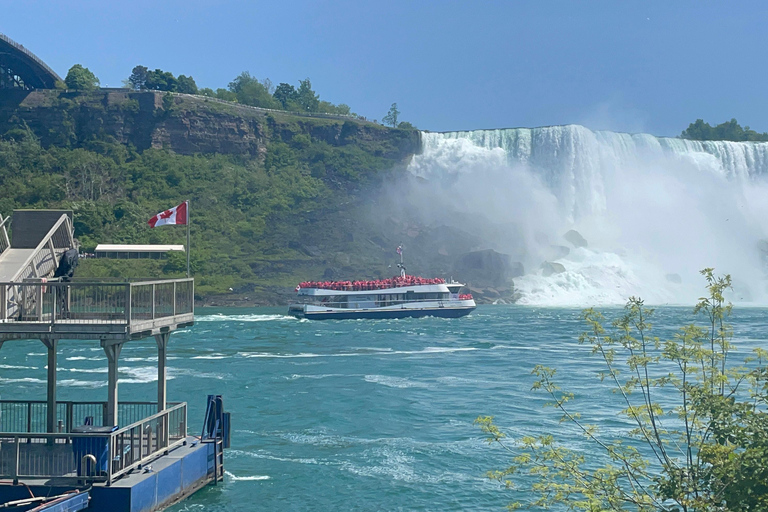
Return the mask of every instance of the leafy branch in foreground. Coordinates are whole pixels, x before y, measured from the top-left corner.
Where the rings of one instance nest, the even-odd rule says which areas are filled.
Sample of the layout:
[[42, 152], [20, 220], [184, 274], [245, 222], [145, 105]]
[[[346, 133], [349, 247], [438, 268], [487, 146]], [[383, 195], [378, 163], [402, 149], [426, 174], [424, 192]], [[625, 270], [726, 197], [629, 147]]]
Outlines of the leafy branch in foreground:
[[731, 286], [730, 276], [716, 277], [712, 269], [703, 269], [708, 294], [697, 302], [693, 312], [706, 317], [706, 326], [686, 325], [665, 342], [651, 334], [654, 310], [645, 306], [641, 298], [629, 298], [623, 315], [606, 329], [604, 316], [591, 308], [582, 313], [589, 329], [579, 337], [579, 343], [591, 346], [592, 354], [600, 358], [604, 367], [597, 377], [611, 387], [618, 401], [618, 413], [632, 425], [621, 435], [610, 435], [585, 422], [571, 406], [574, 394], [561, 390], [555, 379], [557, 370], [539, 365], [531, 372], [537, 377], [532, 389], [549, 394], [549, 405], [561, 413], [561, 421], [570, 423], [597, 449], [589, 453], [562, 445], [551, 435], [527, 436], [511, 441], [489, 416], [480, 416], [475, 422], [487, 436], [487, 441], [509, 451], [513, 460], [507, 469], [488, 472], [488, 477], [511, 487], [530, 480], [534, 497], [528, 504], [512, 503], [509, 508], [562, 506], [569, 510], [706, 511], [766, 510], [768, 506], [768, 415], [767, 410], [768, 372], [764, 366], [768, 352], [757, 348], [742, 366], [730, 364], [733, 331], [727, 320], [733, 309], [723, 296]]

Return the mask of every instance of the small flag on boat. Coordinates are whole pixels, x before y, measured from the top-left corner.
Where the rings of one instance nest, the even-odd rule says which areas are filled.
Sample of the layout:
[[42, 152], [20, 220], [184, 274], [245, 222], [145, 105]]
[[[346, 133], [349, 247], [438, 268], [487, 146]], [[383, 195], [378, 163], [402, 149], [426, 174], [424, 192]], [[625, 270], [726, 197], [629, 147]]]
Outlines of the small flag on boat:
[[402, 246], [398, 246], [396, 250], [397, 254], [402, 254]]
[[179, 205], [163, 212], [159, 213], [151, 218], [148, 223], [152, 228], [164, 225], [185, 225], [188, 223], [187, 206], [187, 202], [185, 201]]
[[299, 292], [301, 288], [300, 284], [299, 286], [298, 284], [295, 289], [296, 292]]

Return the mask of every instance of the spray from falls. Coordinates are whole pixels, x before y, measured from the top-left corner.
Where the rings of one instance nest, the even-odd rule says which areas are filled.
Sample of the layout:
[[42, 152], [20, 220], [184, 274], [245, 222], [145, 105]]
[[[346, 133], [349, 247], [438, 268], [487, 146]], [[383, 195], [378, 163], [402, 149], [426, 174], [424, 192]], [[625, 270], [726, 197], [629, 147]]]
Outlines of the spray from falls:
[[[735, 284], [733, 301], [767, 303], [763, 246], [768, 235], [768, 143], [688, 140], [590, 130], [576, 125], [525, 129], [514, 129], [422, 134], [423, 153], [414, 157], [408, 170], [418, 178], [425, 222], [450, 224], [481, 237], [483, 246], [508, 254], [523, 265], [527, 274], [514, 280], [520, 303], [547, 305], [623, 304], [632, 295], [643, 297], [649, 303], [689, 303], [699, 297], [703, 282], [697, 271], [714, 266], [717, 272], [732, 274]], [[586, 240], [587, 246], [562, 236], [573, 229]]]

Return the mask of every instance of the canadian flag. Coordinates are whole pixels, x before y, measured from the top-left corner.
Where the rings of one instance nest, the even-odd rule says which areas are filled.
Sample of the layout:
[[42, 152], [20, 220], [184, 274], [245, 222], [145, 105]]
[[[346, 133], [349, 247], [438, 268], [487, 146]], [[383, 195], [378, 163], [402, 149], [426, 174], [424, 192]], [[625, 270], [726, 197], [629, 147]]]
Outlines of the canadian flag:
[[185, 225], [188, 223], [187, 202], [185, 201], [179, 205], [163, 212], [159, 213], [151, 218], [148, 222], [151, 228], [164, 225]]

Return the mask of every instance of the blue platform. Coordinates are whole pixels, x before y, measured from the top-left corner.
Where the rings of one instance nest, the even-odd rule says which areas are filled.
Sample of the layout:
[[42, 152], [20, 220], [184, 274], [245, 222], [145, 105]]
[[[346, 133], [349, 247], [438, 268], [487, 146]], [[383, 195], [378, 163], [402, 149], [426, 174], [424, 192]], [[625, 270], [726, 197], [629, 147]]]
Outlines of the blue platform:
[[[195, 437], [189, 436], [185, 445], [180, 446], [140, 469], [135, 470], [109, 485], [95, 484], [89, 489], [90, 501], [87, 512], [150, 512], [162, 509], [185, 498], [214, 480], [214, 443], [201, 442]], [[25, 499], [30, 497], [30, 490], [36, 496], [54, 496], [74, 490], [72, 486], [59, 486], [55, 481], [23, 480], [20, 485], [0, 484], [0, 505], [9, 501]], [[21, 512], [40, 507], [40, 502], [26, 507], [13, 507], [14, 511]], [[42, 508], [38, 510], [82, 510], [79, 508]]]

